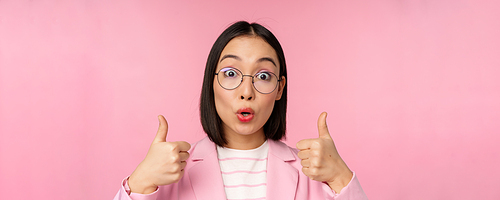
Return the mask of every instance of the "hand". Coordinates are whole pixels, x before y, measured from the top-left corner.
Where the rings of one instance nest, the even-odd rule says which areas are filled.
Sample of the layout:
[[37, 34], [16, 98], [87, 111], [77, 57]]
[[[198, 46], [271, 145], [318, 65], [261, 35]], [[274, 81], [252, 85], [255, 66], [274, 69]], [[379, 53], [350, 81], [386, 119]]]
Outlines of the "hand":
[[166, 140], [168, 129], [168, 125], [166, 120], [162, 115], [158, 116], [160, 124], [158, 131], [152, 143], [144, 160], [136, 168], [129, 178], [128, 182], [131, 192], [137, 193], [148, 194], [154, 192], [158, 186], [174, 183], [180, 180], [184, 174], [184, 169], [186, 165], [185, 161], [189, 158], [189, 154], [187, 151], [191, 148], [190, 144], [184, 141], [172, 142], [167, 142]]
[[333, 140], [330, 135], [326, 122], [327, 112], [322, 112], [318, 119], [318, 126], [319, 138], [311, 139], [306, 139], [299, 141], [296, 145], [299, 150], [298, 156], [301, 160], [302, 169], [303, 173], [311, 179], [314, 180], [328, 183], [332, 190], [335, 190], [337, 193], [349, 183], [352, 177], [352, 173], [338, 153]]

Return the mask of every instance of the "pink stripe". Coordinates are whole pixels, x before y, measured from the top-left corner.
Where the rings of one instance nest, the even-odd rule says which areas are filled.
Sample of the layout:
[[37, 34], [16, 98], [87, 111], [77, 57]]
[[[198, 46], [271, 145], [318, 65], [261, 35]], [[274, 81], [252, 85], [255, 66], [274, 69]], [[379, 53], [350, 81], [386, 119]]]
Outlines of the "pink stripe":
[[267, 198], [265, 197], [260, 197], [262, 198], [248, 199], [226, 199], [229, 200], [262, 200]]
[[224, 185], [224, 187], [229, 188], [244, 187], [256, 187], [266, 185], [266, 183], [260, 183], [262, 184], [250, 185], [247, 184], [233, 185], [230, 186]]
[[262, 173], [266, 172], [267, 174], [267, 170], [257, 171], [248, 171], [243, 170], [239, 171], [225, 172], [222, 172], [222, 174], [229, 174], [240, 173], [244, 173], [255, 174]]
[[235, 160], [236, 159], [246, 160], [250, 160], [263, 161], [268, 159], [266, 158], [260, 159], [256, 158], [252, 158], [240, 157], [228, 157], [230, 158], [219, 159], [219, 161]]

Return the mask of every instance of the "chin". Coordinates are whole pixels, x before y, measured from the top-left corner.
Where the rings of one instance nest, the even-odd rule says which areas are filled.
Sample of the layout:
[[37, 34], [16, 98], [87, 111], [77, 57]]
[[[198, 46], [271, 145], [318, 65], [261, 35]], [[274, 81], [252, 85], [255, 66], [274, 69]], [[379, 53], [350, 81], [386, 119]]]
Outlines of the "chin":
[[238, 134], [243, 135], [251, 135], [258, 132], [261, 129], [254, 130], [256, 129], [249, 128], [251, 129], [245, 128], [236, 128], [235, 132]]

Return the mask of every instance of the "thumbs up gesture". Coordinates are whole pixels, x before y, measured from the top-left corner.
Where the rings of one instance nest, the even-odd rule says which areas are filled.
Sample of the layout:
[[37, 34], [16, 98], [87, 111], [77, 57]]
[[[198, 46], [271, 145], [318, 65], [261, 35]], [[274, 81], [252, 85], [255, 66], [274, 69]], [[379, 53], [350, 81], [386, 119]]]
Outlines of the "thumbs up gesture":
[[168, 125], [166, 120], [161, 114], [158, 118], [160, 123], [158, 131], [154, 139], [144, 160], [136, 168], [129, 178], [128, 182], [131, 192], [137, 193], [148, 194], [154, 192], [158, 186], [174, 183], [180, 180], [184, 174], [184, 169], [186, 165], [185, 161], [189, 158], [189, 154], [187, 151], [191, 148], [190, 144], [184, 141], [172, 142], [167, 142], [166, 140], [168, 129]]
[[311, 179], [316, 181], [327, 182], [331, 189], [336, 191], [337, 193], [349, 183], [352, 177], [352, 173], [340, 156], [330, 135], [326, 122], [327, 112], [322, 112], [318, 119], [318, 127], [319, 137], [312, 139], [305, 139], [298, 142], [295, 146], [299, 149], [298, 156], [301, 160], [302, 169], [303, 173]]

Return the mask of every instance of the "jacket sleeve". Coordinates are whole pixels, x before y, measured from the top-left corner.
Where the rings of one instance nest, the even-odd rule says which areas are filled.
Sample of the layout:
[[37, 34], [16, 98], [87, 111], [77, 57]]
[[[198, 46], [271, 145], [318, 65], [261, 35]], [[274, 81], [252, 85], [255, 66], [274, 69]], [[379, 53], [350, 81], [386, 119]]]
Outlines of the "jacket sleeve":
[[118, 192], [114, 198], [114, 200], [156, 200], [158, 195], [158, 192], [159, 188], [155, 189], [157, 190], [150, 194], [145, 194], [131, 193], [128, 184], [128, 177], [126, 177], [122, 182], [121, 187]]
[[355, 173], [356, 172], [353, 172], [353, 176], [351, 180], [346, 187], [345, 187], [338, 193], [332, 190], [328, 187], [333, 193], [333, 198], [336, 200], [368, 200], [368, 198], [364, 192], [359, 182]]

